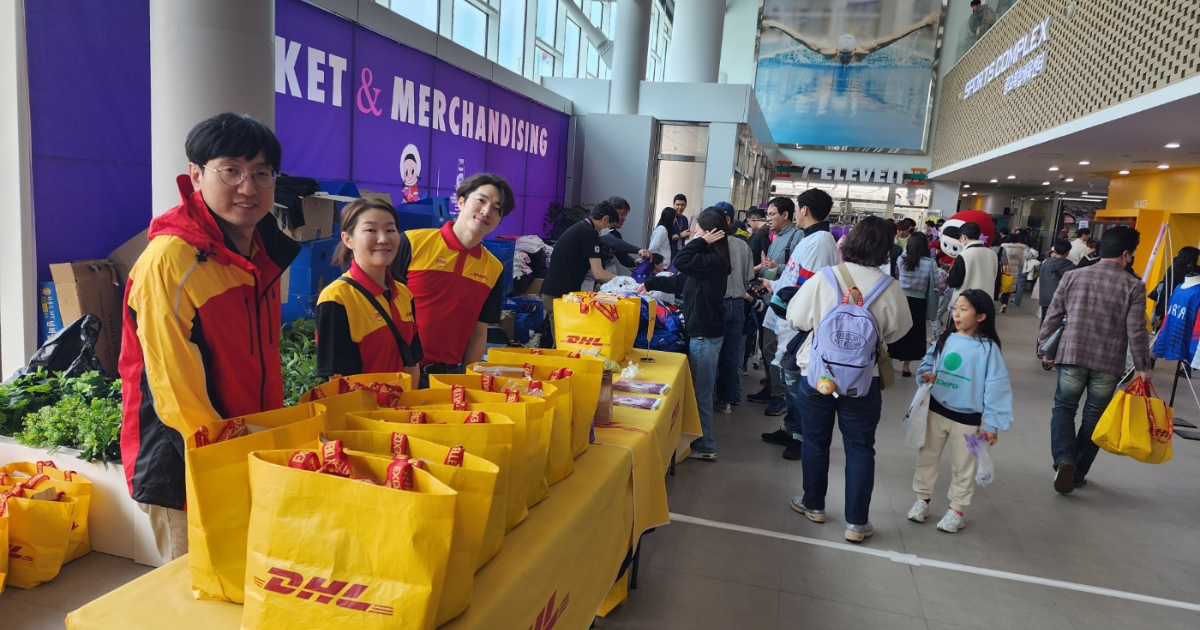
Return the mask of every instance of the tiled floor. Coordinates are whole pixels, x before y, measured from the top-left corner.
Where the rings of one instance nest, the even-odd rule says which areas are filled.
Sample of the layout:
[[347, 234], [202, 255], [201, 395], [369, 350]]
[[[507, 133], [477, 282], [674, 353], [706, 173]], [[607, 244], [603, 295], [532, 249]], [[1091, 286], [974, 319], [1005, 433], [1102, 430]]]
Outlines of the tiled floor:
[[[977, 492], [964, 530], [954, 536], [936, 531], [933, 522], [946, 510], [947, 465], [933, 500], [935, 518], [919, 526], [904, 519], [915, 497], [911, 489], [916, 454], [901, 443], [899, 425], [916, 385], [907, 379], [885, 394], [885, 413], [878, 433], [876, 483], [871, 515], [877, 534], [865, 546], [932, 560], [1184, 602], [1200, 603], [1200, 442], [1175, 439], [1175, 460], [1159, 467], [1101, 453], [1085, 487], [1068, 496], [1058, 496], [1051, 487], [1048, 428], [1055, 378], [1032, 357], [1036, 307], [1027, 304], [1000, 317], [1000, 330], [1015, 393], [1016, 424], [995, 449], [996, 482]], [[595, 624], [598, 629], [736, 629], [801, 628], [950, 630], [964, 628], [1062, 629], [1199, 628], [1200, 612], [980, 574], [903, 562], [763, 535], [677, 522], [645, 538], [639, 585], [626, 604]], [[790, 510], [787, 500], [801, 488], [800, 465], [780, 458], [781, 448], [760, 442], [759, 433], [777, 428], [778, 420], [762, 416], [762, 406], [744, 404], [731, 415], [716, 415], [720, 460], [713, 462], [684, 461], [667, 481], [673, 513], [843, 544], [841, 446], [835, 440], [827, 508], [830, 522], [817, 526]], [[27, 592], [12, 588], [0, 596], [0, 630], [62, 628], [65, 613], [148, 570], [128, 561], [93, 553], [65, 567], [57, 580]], [[1200, 421], [1200, 412], [1185, 385], [1177, 405], [1181, 417]], [[1168, 394], [1171, 365], [1159, 368], [1160, 392]], [[752, 370], [745, 383], [754, 385], [762, 374]]]

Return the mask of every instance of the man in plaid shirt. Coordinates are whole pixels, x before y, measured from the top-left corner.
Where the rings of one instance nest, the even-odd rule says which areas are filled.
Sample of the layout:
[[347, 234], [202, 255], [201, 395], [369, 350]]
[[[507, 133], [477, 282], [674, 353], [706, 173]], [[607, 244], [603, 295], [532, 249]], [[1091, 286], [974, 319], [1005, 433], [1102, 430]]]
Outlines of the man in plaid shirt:
[[[1149, 382], [1152, 377], [1146, 318], [1146, 288], [1140, 280], [1125, 269], [1131, 264], [1140, 238], [1136, 230], [1122, 225], [1105, 230], [1100, 243], [1100, 261], [1089, 267], [1069, 272], [1064, 275], [1048, 309], [1039, 333], [1038, 348], [1060, 327], [1064, 327], [1056, 356], [1042, 356], [1044, 364], [1058, 366], [1058, 380], [1051, 422], [1051, 446], [1056, 473], [1054, 487], [1057, 492], [1066, 494], [1085, 484], [1087, 474], [1098, 452], [1098, 447], [1091, 438], [1097, 423], [1110, 401], [1125, 369], [1126, 349], [1130, 349], [1135, 369], [1144, 381]], [[1085, 389], [1087, 393], [1081, 425], [1076, 433], [1075, 415]]]

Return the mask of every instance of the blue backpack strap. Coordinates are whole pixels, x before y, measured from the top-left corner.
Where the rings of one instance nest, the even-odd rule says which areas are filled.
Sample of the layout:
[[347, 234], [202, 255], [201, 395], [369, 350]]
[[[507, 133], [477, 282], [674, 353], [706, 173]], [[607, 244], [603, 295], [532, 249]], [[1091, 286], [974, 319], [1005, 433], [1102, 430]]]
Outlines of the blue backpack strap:
[[837, 277], [832, 267], [825, 267], [820, 270], [823, 276], [834, 288], [838, 296], [839, 296], [838, 303], [840, 303], [843, 292], [841, 288]]
[[869, 292], [864, 298], [863, 308], [869, 308], [872, 304], [888, 287], [894, 280], [891, 276], [884, 274], [883, 276]]

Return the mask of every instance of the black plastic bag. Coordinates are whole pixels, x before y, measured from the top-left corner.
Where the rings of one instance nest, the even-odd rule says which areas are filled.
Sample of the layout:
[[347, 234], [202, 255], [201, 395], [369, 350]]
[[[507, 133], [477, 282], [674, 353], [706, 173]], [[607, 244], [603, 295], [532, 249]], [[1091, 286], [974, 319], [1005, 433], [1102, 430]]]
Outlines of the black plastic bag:
[[95, 348], [102, 325], [98, 317], [91, 314], [87, 314], [67, 326], [45, 341], [25, 367], [17, 370], [9, 380], [14, 380], [30, 373], [36, 372], [38, 368], [43, 368], [51, 372], [64, 372], [64, 376], [75, 377], [86, 372], [96, 370], [103, 374], [107, 374], [103, 365], [95, 354]]

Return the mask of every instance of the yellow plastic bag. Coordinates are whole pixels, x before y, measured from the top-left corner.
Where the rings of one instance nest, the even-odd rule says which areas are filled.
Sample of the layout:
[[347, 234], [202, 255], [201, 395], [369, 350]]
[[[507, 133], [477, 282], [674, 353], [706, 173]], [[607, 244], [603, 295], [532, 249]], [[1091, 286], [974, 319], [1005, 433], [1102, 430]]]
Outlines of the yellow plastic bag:
[[461, 446], [469, 453], [498, 466], [494, 494], [496, 498], [490, 508], [488, 522], [477, 566], [483, 566], [501, 550], [506, 526], [495, 528], [491, 524], [498, 516], [501, 523], [507, 523], [507, 511], [510, 493], [514, 490], [511, 480], [512, 440], [514, 424], [508, 417], [497, 414], [483, 414], [483, 422], [475, 424], [464, 423], [471, 412], [431, 410], [425, 412], [427, 424], [414, 424], [409, 421], [411, 412], [391, 411], [380, 411], [359, 415], [348, 415], [339, 426], [331, 427], [331, 431], [368, 431], [379, 432], [389, 436], [398, 433], [448, 447]]
[[8, 545], [6, 549], [9, 564], [7, 578], [8, 585], [24, 589], [32, 588], [55, 578], [65, 562], [76, 500], [60, 492], [49, 490], [50, 499], [27, 498], [35, 494], [19, 483], [10, 487], [0, 487], [0, 516], [6, 516], [8, 523]]
[[[91, 551], [88, 518], [93, 487], [91, 482], [78, 473], [58, 470], [53, 461], [11, 463], [0, 468], [0, 477], [7, 476], [15, 482], [26, 481], [25, 485], [35, 492], [52, 487], [76, 500], [73, 514], [73, 521], [69, 537], [64, 563], [69, 562], [86, 554]], [[39, 475], [45, 476], [32, 485], [28, 483]], [[6, 483], [0, 480], [0, 485]]]
[[332, 431], [322, 435], [322, 442], [340, 441], [349, 455], [360, 454], [390, 459], [402, 456], [414, 458], [436, 479], [458, 493], [453, 536], [446, 576], [436, 617], [436, 625], [442, 625], [465, 611], [471, 600], [475, 572], [480, 565], [480, 553], [485, 536], [490, 528], [493, 536], [503, 535], [503, 496], [494, 501], [501, 509], [492, 521], [491, 514], [498, 466], [458, 448], [452, 452], [451, 448], [396, 433], [391, 434], [367, 431]]
[[[632, 350], [638, 331], [642, 300], [638, 298], [622, 298], [615, 295], [583, 292], [574, 292], [554, 301], [553, 309], [555, 342], [558, 349], [572, 351], [585, 351], [598, 350], [600, 354], [619, 362]], [[652, 313], [655, 307], [652, 302], [650, 306]]]
[[[418, 410], [460, 410], [502, 414], [514, 423], [512, 463], [512, 481], [518, 489], [523, 488], [523, 495], [510, 493], [507, 514], [507, 529], [511, 530], [525, 518], [528, 509], [548, 496], [548, 485], [544, 474], [548, 453], [553, 410], [543, 399], [530, 396], [522, 397], [518, 394], [510, 401], [509, 394], [489, 393], [455, 386], [447, 389], [427, 389], [401, 394], [402, 408]], [[462, 397], [456, 400], [456, 391]], [[461, 403], [459, 407], [455, 406], [457, 400]]]
[[379, 387], [384, 385], [398, 387], [406, 392], [414, 389], [410, 376], [406, 373], [370, 373], [334, 378], [329, 381], [310, 390], [300, 397], [299, 403], [318, 402], [354, 391], [359, 391], [354, 387], [381, 389], [377, 392], [378, 406], [384, 407], [388, 406], [388, 394], [390, 389], [386, 387]]
[[[1143, 463], [1159, 464], [1171, 460], [1173, 456], [1172, 440], [1174, 431], [1173, 418], [1173, 410], [1158, 396], [1152, 383], [1145, 383], [1143, 396], [1144, 400], [1144, 409], [1147, 419], [1148, 435], [1150, 446], [1150, 453], [1143, 455], [1134, 455], [1134, 458]], [[1132, 407], [1137, 405], [1132, 396], [1129, 403]]]
[[457, 384], [471, 390], [495, 393], [503, 393], [509, 390], [517, 391], [523, 396], [531, 395], [546, 400], [547, 406], [545, 426], [549, 428], [548, 435], [543, 431], [542, 441], [548, 442], [546, 463], [544, 471], [545, 480], [548, 485], [553, 485], [569, 476], [574, 470], [571, 440], [570, 398], [567, 392], [560, 391], [558, 386], [547, 381], [539, 381], [534, 383], [521, 377], [512, 378], [487, 376], [472, 373], [459, 375], [430, 375], [429, 382], [431, 389], [445, 389]]
[[[251, 451], [295, 448], [314, 443], [325, 428], [325, 411], [320, 405], [308, 403], [202, 426], [192, 435], [186, 436], [185, 478], [189, 551], [188, 555], [193, 591], [197, 599], [215, 599], [241, 603], [244, 599], [246, 562], [246, 541], [251, 497], [247, 456]], [[357, 392], [356, 396], [365, 404], [373, 400], [373, 392]]]
[[7, 514], [0, 517], [0, 594], [3, 593], [7, 578], [9, 559], [8, 561], [9, 547], [9, 524]]
[[1092, 436], [1093, 442], [1106, 451], [1139, 459], [1150, 456], [1151, 452], [1150, 418], [1153, 413], [1152, 399], [1146, 397], [1146, 388], [1142, 379], [1136, 378], [1125, 390], [1116, 392], [1098, 422]]
[[1003, 294], [1012, 293], [1014, 290], [1014, 276], [1007, 272], [1000, 273], [1000, 293]]
[[[469, 366], [466, 371], [468, 376], [489, 376], [514, 379], [522, 378], [528, 381], [538, 381], [541, 385], [547, 401], [555, 410], [552, 442], [547, 464], [548, 468], [553, 465], [556, 470], [565, 471], [564, 478], [574, 470], [576, 423], [573, 411], [572, 377], [558, 368], [528, 364], [524, 365], [507, 365], [495, 363], [477, 363]], [[566, 443], [557, 448], [564, 449], [556, 455], [554, 441], [560, 440]], [[551, 484], [556, 483], [549, 474], [546, 481]], [[589, 435], [584, 433], [585, 443]], [[559, 434], [557, 438], [553, 435], [555, 431]], [[555, 377], [551, 384], [551, 376]]]
[[[409, 490], [384, 486], [398, 471], [388, 459], [347, 455], [353, 479], [289, 466], [295, 450], [256, 452], [248, 457], [252, 494], [246, 555], [246, 599], [241, 620], [244, 629], [334, 628], [432, 630], [447, 568], [455, 522], [456, 493], [423, 470], [411, 469], [413, 487]], [[370, 478], [374, 483], [361, 482], [358, 477]]]
[[526, 364], [551, 368], [551, 372], [544, 380], [556, 381], [555, 371], [565, 367], [570, 371], [572, 404], [572, 455], [577, 458], [585, 452], [589, 446], [592, 432], [592, 424], [598, 405], [604, 368], [603, 359], [564, 350], [516, 348], [493, 348], [487, 355], [490, 363], [522, 366]]

